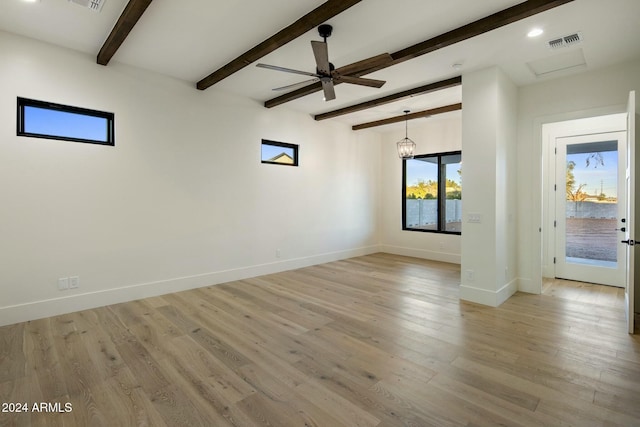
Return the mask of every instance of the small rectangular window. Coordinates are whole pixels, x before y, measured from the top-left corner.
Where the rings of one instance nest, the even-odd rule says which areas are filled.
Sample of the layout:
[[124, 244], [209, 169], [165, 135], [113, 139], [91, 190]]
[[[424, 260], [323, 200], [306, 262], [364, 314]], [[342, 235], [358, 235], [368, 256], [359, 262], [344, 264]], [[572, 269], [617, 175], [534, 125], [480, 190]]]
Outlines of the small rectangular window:
[[403, 160], [403, 169], [402, 224], [403, 230], [436, 232], [456, 234], [461, 234], [462, 213], [461, 202], [462, 196], [461, 165], [462, 167], [461, 152], [442, 153], [427, 155], [419, 155], [412, 158]]
[[274, 164], [294, 166], [298, 166], [298, 152], [299, 146], [297, 145], [267, 140], [263, 139], [261, 147], [261, 163]]
[[100, 111], [17, 97], [17, 104], [18, 108], [17, 115], [17, 135], [22, 136], [108, 145], [115, 146], [114, 114]]

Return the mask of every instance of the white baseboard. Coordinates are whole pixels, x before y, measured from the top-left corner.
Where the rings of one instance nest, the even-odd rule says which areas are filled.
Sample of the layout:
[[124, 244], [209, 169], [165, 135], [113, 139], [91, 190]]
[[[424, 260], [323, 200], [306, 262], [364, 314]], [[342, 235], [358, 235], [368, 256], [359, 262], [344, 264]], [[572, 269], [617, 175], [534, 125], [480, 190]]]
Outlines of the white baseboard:
[[398, 255], [407, 256], [437, 261], [457, 264], [461, 264], [461, 255], [427, 250], [414, 248], [393, 246], [389, 245], [380, 245], [380, 251], [383, 252]]
[[10, 306], [0, 307], [0, 326], [64, 314], [119, 303], [202, 287], [300, 268], [380, 252], [380, 247], [376, 245], [348, 250], [334, 252], [264, 264], [197, 275], [127, 286], [95, 292], [73, 295], [66, 297], [43, 300]]
[[515, 278], [506, 284], [500, 289], [496, 292], [497, 298], [497, 307], [503, 303], [518, 291], [518, 280], [519, 279]]
[[506, 284], [498, 290], [494, 291], [463, 285], [460, 286], [460, 299], [463, 300], [476, 303], [493, 307], [497, 307], [507, 300], [510, 297], [518, 290], [518, 279], [514, 279]]

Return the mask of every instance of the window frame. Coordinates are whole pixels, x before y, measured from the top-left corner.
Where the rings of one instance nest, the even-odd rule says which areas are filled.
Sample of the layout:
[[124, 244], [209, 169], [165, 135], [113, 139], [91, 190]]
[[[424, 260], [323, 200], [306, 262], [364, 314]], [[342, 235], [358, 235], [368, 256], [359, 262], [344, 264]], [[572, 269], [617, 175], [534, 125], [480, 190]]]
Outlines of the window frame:
[[[299, 166], [299, 145], [270, 140], [262, 139], [261, 142], [261, 164], [269, 164], [287, 166], [292, 166], [296, 167]], [[266, 145], [293, 149], [293, 163], [287, 163], [271, 161], [262, 159], [262, 146]]]
[[[443, 169], [446, 168], [447, 163], [442, 163], [442, 158], [447, 156], [458, 155], [462, 158], [462, 150], [418, 155], [411, 158], [402, 158], [402, 231], [413, 231], [431, 233], [457, 235], [461, 235], [461, 231], [449, 231], [441, 229], [443, 222], [443, 212], [446, 212], [446, 182], [442, 178]], [[437, 230], [433, 230], [418, 228], [407, 227], [407, 217], [406, 219], [407, 210], [406, 206], [407, 200], [406, 194], [407, 180], [407, 160], [427, 158], [433, 158], [437, 158], [438, 174], [438, 184], [437, 225]], [[445, 197], [439, 197], [443, 193]]]
[[[49, 102], [25, 98], [21, 97], [17, 97], [17, 136], [77, 142], [94, 144], [111, 146], [115, 146], [115, 114], [113, 113], [90, 109]], [[100, 118], [105, 119], [107, 123], [107, 136], [106, 141], [84, 138], [80, 138], [42, 133], [25, 132], [25, 107], [32, 107], [47, 110], [56, 111]]]

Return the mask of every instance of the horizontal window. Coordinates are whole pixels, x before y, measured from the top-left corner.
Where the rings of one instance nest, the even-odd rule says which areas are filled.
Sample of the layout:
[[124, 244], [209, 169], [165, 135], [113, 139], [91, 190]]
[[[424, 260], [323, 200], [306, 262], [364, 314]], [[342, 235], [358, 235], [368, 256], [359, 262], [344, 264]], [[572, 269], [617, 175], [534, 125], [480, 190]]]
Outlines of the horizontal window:
[[114, 123], [114, 114], [106, 112], [34, 100], [19, 97], [17, 101], [18, 106], [17, 119], [17, 135], [22, 136], [108, 145], [115, 146]]
[[276, 164], [294, 166], [298, 166], [298, 145], [290, 144], [274, 141], [267, 140], [263, 139], [261, 147], [261, 162], [268, 164]]
[[442, 153], [427, 155], [420, 155], [403, 160], [402, 226], [404, 230], [461, 234], [462, 210], [461, 152]]

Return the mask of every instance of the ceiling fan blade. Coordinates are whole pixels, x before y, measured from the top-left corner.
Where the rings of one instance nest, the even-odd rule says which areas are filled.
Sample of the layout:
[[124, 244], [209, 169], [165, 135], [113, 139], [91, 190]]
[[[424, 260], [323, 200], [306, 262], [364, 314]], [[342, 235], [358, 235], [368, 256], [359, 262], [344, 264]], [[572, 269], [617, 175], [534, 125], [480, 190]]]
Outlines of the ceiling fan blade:
[[315, 41], [311, 41], [313, 51], [316, 62], [317, 68], [320, 74], [330, 75], [330, 66], [328, 56], [328, 48], [326, 42]]
[[260, 63], [259, 63], [255, 66], [262, 68], [270, 69], [272, 70], [285, 72], [303, 75], [315, 77], [318, 77], [318, 75], [314, 73], [307, 72], [288, 68], [271, 65]]
[[325, 79], [327, 80], [322, 79], [324, 80], [321, 80], [324, 93], [324, 100], [327, 101], [333, 100], [336, 98], [335, 91], [333, 83], [330, 79]]
[[285, 90], [292, 89], [296, 87], [314, 83], [320, 80], [319, 78], [315, 78], [313, 79], [307, 80], [300, 82], [272, 89], [274, 91], [280, 91]]
[[387, 82], [380, 80], [358, 77], [347, 76], [339, 75], [335, 75], [335, 79], [342, 82], [364, 86], [379, 88], [383, 86]]
[[364, 72], [365, 71], [386, 65], [394, 61], [390, 54], [385, 53], [362, 60], [336, 69], [336, 72], [343, 76], [346, 75], [350, 75]]

